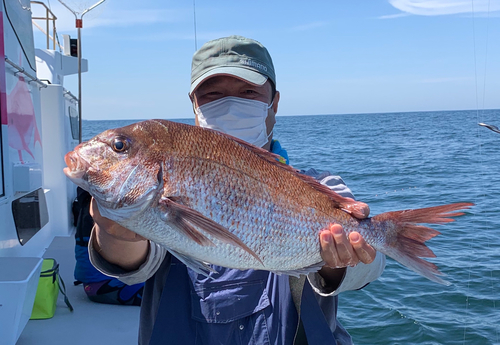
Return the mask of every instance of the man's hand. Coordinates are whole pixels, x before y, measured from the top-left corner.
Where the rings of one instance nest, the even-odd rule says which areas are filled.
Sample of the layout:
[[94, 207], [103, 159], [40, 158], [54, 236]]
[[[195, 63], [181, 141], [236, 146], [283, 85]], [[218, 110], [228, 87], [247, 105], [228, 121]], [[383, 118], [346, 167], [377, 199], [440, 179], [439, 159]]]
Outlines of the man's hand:
[[93, 244], [94, 248], [106, 261], [119, 266], [128, 271], [133, 271], [138, 269], [146, 260], [149, 250], [149, 242], [143, 237], [123, 227], [117, 223], [107, 218], [101, 216], [98, 209], [97, 204], [93, 198], [90, 207], [90, 215], [93, 217], [95, 224], [93, 231]]
[[111, 236], [119, 240], [126, 241], [134, 242], [138, 241], [147, 240], [145, 238], [135, 233], [130, 230], [123, 227], [117, 223], [107, 218], [104, 217], [103, 218], [98, 209], [97, 204], [92, 197], [90, 207], [90, 214], [95, 222], [98, 226], [100, 230], [104, 231], [107, 235]]
[[322, 230], [320, 233], [321, 257], [325, 262], [326, 266], [332, 268], [341, 268], [349, 266], [354, 266], [361, 262], [367, 264], [372, 263], [377, 253], [373, 247], [366, 243], [362, 236], [357, 232], [353, 232], [347, 237], [341, 225], [337, 224], [330, 224], [329, 229]]
[[[326, 284], [326, 289], [332, 291], [336, 290], [343, 280], [347, 266], [354, 266], [361, 262], [367, 264], [373, 262], [376, 256], [376, 252], [374, 248], [365, 242], [362, 236], [357, 232], [351, 232], [348, 238], [340, 224], [330, 224], [328, 229], [322, 230], [319, 235], [320, 239], [321, 252], [321, 256], [326, 265], [318, 272], [324, 279]], [[353, 210], [347, 210], [352, 215], [362, 219], [368, 217], [370, 211], [368, 205], [361, 202], [355, 202]]]

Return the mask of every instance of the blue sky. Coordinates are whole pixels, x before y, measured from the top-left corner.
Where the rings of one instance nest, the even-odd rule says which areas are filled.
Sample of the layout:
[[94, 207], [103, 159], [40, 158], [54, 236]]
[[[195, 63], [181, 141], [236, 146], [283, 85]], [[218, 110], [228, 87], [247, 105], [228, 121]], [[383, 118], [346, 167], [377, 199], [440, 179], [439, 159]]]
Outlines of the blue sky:
[[[277, 73], [277, 88], [282, 93], [278, 115], [310, 115], [476, 109], [500, 109], [500, 0], [461, 1], [457, 0], [344, 0], [308, 1], [256, 0], [252, 1], [196, 0], [197, 48], [209, 40], [234, 34], [250, 37], [263, 43], [272, 55]], [[189, 89], [191, 58], [195, 50], [193, 15], [193, 1], [147, 0], [107, 0], [104, 4], [85, 15], [82, 33], [83, 57], [89, 60], [89, 71], [83, 75], [83, 117], [88, 120], [110, 119], [185, 118], [194, 117], [187, 93]], [[74, 16], [56, 0], [44, 0], [56, 14], [59, 34], [69, 34], [76, 39]], [[65, 86], [77, 95], [77, 76], [66, 77]], [[89, 0], [87, 6], [94, 4], [98, 0]], [[40, 43], [41, 34], [34, 38]], [[77, 5], [67, 0], [72, 8]]]

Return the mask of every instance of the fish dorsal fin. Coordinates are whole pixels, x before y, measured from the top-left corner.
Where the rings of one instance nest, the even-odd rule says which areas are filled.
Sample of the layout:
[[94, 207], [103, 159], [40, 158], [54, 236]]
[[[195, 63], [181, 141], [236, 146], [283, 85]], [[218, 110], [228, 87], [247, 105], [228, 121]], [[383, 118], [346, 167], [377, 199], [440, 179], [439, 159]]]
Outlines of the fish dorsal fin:
[[166, 221], [179, 230], [189, 238], [203, 246], [213, 246], [214, 244], [211, 240], [195, 228], [196, 227], [200, 229], [221, 241], [241, 248], [257, 259], [261, 264], [262, 262], [255, 252], [242, 242], [239, 238], [224, 227], [208, 218], [199, 212], [188, 207], [175, 202], [167, 197], [162, 197], [159, 202], [161, 211], [163, 212], [162, 220]]
[[237, 143], [241, 146], [246, 148], [258, 156], [272, 163], [276, 163], [276, 162], [289, 168], [293, 171], [297, 172], [299, 171], [286, 164], [277, 161], [282, 157], [277, 154], [271, 152], [265, 149], [258, 147], [238, 138], [225, 133], [210, 129], [208, 129], [219, 135], [225, 137]]
[[329, 199], [333, 202], [334, 206], [343, 210], [357, 218], [363, 219], [369, 215], [369, 208], [366, 204], [347, 197], [343, 197], [328, 187], [320, 183], [312, 177], [301, 173], [296, 169], [289, 165], [279, 162], [278, 160], [281, 156], [278, 155], [259, 147], [255, 146], [233, 136], [219, 132], [215, 132], [218, 134], [226, 137], [236, 142], [240, 145], [246, 148], [259, 157], [267, 161], [280, 168], [289, 172], [316, 190], [329, 197]]

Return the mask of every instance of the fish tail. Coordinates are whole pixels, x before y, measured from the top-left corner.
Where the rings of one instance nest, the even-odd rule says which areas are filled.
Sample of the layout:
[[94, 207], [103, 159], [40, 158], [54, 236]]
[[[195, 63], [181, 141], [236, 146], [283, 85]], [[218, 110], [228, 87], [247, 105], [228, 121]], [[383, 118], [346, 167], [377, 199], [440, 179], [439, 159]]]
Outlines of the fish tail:
[[438, 270], [436, 265], [423, 259], [436, 257], [432, 250], [426, 246], [425, 242], [441, 233], [427, 226], [419, 225], [419, 223], [438, 224], [442, 224], [455, 221], [451, 217], [463, 216], [464, 212], [453, 212], [462, 209], [467, 209], [475, 204], [469, 203], [454, 203], [440, 206], [418, 209], [389, 212], [378, 215], [372, 218], [374, 224], [378, 223], [385, 228], [386, 238], [384, 245], [383, 244], [379, 250], [415, 272], [435, 282], [446, 285], [452, 284], [439, 277], [445, 275]]

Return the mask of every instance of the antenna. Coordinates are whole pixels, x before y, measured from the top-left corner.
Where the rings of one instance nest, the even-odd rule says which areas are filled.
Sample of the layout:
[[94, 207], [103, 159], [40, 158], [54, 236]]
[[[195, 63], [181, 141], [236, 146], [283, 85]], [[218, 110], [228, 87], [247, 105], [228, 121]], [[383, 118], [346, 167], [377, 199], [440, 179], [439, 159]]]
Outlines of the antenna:
[[193, 0], [193, 9], [194, 27], [194, 35], [195, 51], [197, 51], [197, 36], [196, 19], [196, 7], [195, 0]]
[[81, 96], [82, 98], [81, 91], [82, 91], [81, 84], [81, 59], [82, 55], [81, 50], [81, 29], [83, 26], [83, 16], [90, 11], [100, 5], [107, 0], [101, 0], [96, 3], [88, 8], [84, 10], [80, 13], [76, 11], [69, 7], [66, 3], [61, 0], [58, 0], [61, 4], [74, 14], [76, 22], [75, 23], [78, 33], [78, 49], [77, 47], [78, 53], [78, 104], [79, 126], [79, 142], [82, 143], [82, 105]]

